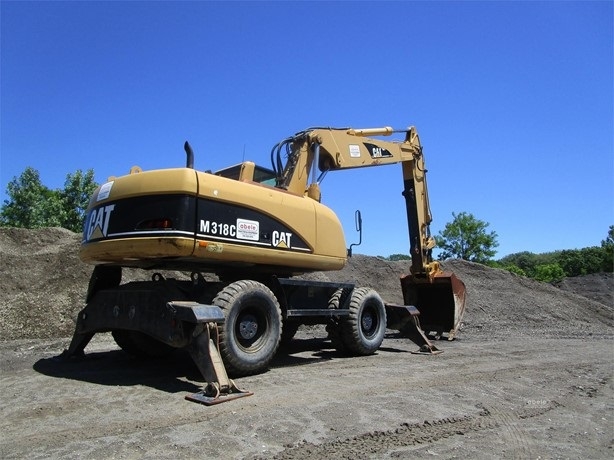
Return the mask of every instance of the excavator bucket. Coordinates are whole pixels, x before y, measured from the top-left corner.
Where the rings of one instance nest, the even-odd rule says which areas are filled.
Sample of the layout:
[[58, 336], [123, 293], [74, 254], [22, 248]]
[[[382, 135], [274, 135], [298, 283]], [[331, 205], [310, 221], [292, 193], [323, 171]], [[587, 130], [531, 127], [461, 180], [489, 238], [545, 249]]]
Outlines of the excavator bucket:
[[430, 277], [420, 277], [413, 275], [406, 275], [401, 278], [401, 282], [405, 305], [415, 306], [420, 313], [420, 324], [423, 331], [428, 335], [440, 338], [446, 334], [448, 340], [453, 340], [460, 326], [465, 309], [466, 291], [464, 283], [451, 272], [442, 271]]

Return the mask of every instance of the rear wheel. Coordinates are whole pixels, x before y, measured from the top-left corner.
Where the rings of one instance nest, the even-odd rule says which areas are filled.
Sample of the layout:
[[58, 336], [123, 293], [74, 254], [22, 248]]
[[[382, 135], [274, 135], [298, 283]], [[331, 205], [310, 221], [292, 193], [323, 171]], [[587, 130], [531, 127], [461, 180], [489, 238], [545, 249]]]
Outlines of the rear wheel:
[[253, 374], [265, 370], [277, 351], [280, 343], [282, 326], [281, 321], [281, 310], [278, 302], [271, 290], [261, 283], [251, 280], [241, 280], [231, 283], [220, 292], [212, 302], [223, 310], [226, 318], [225, 322], [220, 329], [220, 352], [230, 374], [237, 376]]
[[341, 325], [341, 338], [346, 349], [350, 353], [356, 355], [368, 355], [373, 353], [379, 349], [384, 338], [386, 327], [386, 313], [384, 303], [380, 296], [375, 290], [368, 288], [356, 288], [352, 293], [349, 308], [350, 312], [349, 316]]

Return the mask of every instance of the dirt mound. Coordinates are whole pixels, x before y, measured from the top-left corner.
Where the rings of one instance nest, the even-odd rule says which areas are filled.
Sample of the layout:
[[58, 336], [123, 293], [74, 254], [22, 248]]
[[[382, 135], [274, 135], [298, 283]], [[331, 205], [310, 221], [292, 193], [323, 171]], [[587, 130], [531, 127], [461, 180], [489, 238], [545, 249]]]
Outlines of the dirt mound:
[[614, 306], [614, 273], [596, 273], [582, 276], [566, 278], [555, 285], [560, 288], [588, 298], [609, 306]]
[[0, 332], [2, 339], [63, 337], [72, 335], [74, 327], [74, 318], [83, 303], [91, 269], [77, 258], [80, 236], [68, 230], [57, 228], [37, 229], [33, 230], [4, 228], [0, 230], [0, 252], [2, 259], [0, 266]]
[[613, 305], [607, 305], [545, 283], [519, 276], [505, 270], [495, 269], [479, 264], [458, 260], [449, 260], [444, 264], [444, 268], [453, 272], [466, 283], [469, 298], [467, 311], [464, 318], [465, 330], [484, 330], [494, 335], [527, 332], [543, 336], [554, 335], [572, 336], [609, 333], [614, 325]]
[[[614, 323], [612, 303], [600, 302], [593, 299], [607, 299], [612, 293], [607, 283], [590, 283], [595, 277], [588, 277], [587, 281], [578, 281], [573, 292], [566, 286], [562, 289], [505, 271], [461, 260], [447, 260], [443, 265], [444, 270], [454, 272], [467, 286], [468, 302], [462, 331], [485, 331], [493, 335], [528, 332], [543, 335], [561, 334], [566, 335], [609, 333]], [[409, 263], [405, 261], [389, 261], [374, 257], [358, 255], [351, 258], [343, 271], [316, 273], [304, 276], [310, 279], [326, 281], [354, 282], [358, 285], [375, 288], [387, 302], [403, 303], [399, 279], [400, 275], [409, 271]], [[596, 279], [608, 278], [607, 274]]]
[[[78, 257], [80, 236], [65, 229], [53, 228], [30, 230], [3, 227], [0, 231], [0, 252], [3, 262], [0, 266], [0, 335], [2, 339], [70, 337], [73, 332], [75, 315], [82, 307], [92, 267], [81, 262]], [[467, 285], [468, 301], [464, 332], [486, 331], [495, 335], [522, 332], [569, 335], [610, 333], [614, 324], [611, 297], [612, 277], [596, 275], [576, 280], [566, 279], [561, 287], [566, 290], [477, 264], [456, 260], [445, 262], [444, 269], [455, 272]], [[376, 289], [387, 302], [402, 303], [399, 280], [400, 275], [408, 272], [409, 262], [393, 262], [370, 256], [355, 255], [342, 271], [312, 273], [303, 277], [314, 280], [348, 282]], [[149, 274], [145, 272], [135, 276], [133, 271], [127, 278], [148, 278]]]

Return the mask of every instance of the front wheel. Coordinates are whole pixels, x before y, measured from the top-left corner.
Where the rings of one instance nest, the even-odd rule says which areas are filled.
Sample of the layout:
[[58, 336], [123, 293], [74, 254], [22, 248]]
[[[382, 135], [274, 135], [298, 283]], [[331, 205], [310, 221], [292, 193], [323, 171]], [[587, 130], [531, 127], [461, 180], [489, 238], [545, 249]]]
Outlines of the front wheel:
[[368, 288], [355, 288], [351, 295], [349, 308], [350, 312], [349, 316], [345, 321], [341, 323], [341, 337], [346, 350], [352, 354], [359, 355], [367, 355], [372, 354], [379, 349], [384, 338], [386, 327], [386, 314], [384, 302], [375, 290]]
[[230, 284], [217, 294], [212, 303], [222, 309], [226, 318], [225, 322], [220, 329], [220, 352], [229, 373], [235, 376], [247, 375], [265, 371], [280, 345], [282, 327], [281, 318], [281, 310], [278, 302], [271, 290], [261, 283], [251, 280], [240, 280]]

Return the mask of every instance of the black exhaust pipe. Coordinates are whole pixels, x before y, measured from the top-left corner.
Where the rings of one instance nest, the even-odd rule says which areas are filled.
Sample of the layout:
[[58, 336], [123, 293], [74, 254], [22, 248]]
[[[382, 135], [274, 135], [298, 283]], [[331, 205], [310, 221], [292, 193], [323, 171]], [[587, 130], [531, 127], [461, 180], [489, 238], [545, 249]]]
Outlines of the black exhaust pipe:
[[187, 140], [184, 145], [184, 149], [186, 153], [187, 157], [186, 162], [186, 168], [194, 169], [194, 154], [192, 149]]

